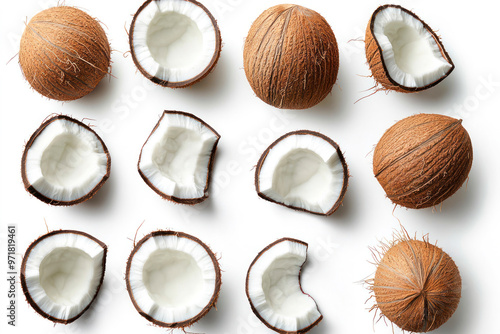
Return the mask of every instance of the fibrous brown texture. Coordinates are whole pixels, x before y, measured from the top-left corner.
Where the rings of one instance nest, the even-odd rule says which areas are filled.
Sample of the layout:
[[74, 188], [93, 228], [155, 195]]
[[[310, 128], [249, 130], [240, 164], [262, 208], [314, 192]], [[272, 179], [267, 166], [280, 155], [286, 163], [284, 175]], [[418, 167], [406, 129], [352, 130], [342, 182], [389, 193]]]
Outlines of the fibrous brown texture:
[[417, 209], [435, 206], [451, 196], [460, 188], [467, 178], [472, 165], [473, 157], [472, 143], [468, 134], [460, 120], [445, 116], [432, 114], [419, 114], [401, 120], [387, 130], [375, 148], [373, 163], [373, 172], [389, 198], [396, 204]]
[[247, 78], [256, 95], [265, 102], [278, 108], [291, 109], [306, 109], [312, 107], [322, 101], [331, 91], [337, 77], [339, 65], [339, 53], [336, 38], [329, 24], [319, 13], [304, 7], [296, 5], [278, 5], [268, 9], [259, 16], [253, 24], [247, 36], [244, 48], [244, 67]]
[[108, 72], [110, 64], [110, 46], [105, 33], [98, 21], [79, 9], [65, 6], [51, 8], [43, 11], [34, 16], [27, 25], [21, 39], [19, 57], [19, 62], [25, 78], [36, 91], [49, 98], [62, 101], [68, 101], [80, 98], [91, 92]]
[[[366, 29], [365, 42], [365, 50], [367, 59], [372, 75], [376, 82], [382, 86], [382, 90], [391, 90], [404, 93], [412, 93], [424, 90], [432, 87], [436, 85], [446, 78], [454, 69], [454, 65], [452, 60], [445, 49], [438, 35], [422, 20], [416, 15], [410, 11], [398, 5], [383, 5], [376, 9], [371, 18]], [[444, 77], [443, 76], [437, 80], [423, 87], [407, 87], [400, 84], [392, 79], [386, 66], [382, 54], [383, 51], [373, 33], [374, 24], [376, 16], [382, 11], [389, 7], [398, 8], [414, 17], [415, 19], [420, 21], [433, 38], [435, 42], [439, 47], [443, 56], [451, 65], [451, 67]]]
[[374, 279], [369, 282], [377, 303], [372, 308], [380, 311], [382, 315], [402, 329], [411, 332], [429, 332], [443, 325], [453, 314], [457, 308], [461, 297], [461, 279], [459, 271], [451, 257], [440, 248], [429, 243], [427, 239], [423, 241], [412, 239], [407, 234], [399, 237], [389, 245], [384, 245], [378, 252], [381, 258], [377, 258], [377, 268]]

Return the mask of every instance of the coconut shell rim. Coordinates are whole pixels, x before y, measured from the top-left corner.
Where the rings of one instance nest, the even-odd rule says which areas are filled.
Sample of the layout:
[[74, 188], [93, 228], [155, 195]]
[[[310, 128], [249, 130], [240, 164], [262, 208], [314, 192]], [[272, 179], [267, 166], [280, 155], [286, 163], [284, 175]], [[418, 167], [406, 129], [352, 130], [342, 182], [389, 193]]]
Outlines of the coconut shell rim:
[[[203, 318], [216, 305], [220, 292], [222, 282], [221, 277], [221, 269], [218, 261], [212, 250], [203, 242], [198, 238], [192, 235], [186, 233], [169, 230], [160, 230], [149, 233], [136, 243], [127, 260], [125, 276], [126, 286], [128, 294], [137, 312], [143, 317], [155, 325], [166, 328], [185, 328], [193, 325]], [[142, 245], [150, 239], [159, 236], [171, 236], [169, 235], [185, 238], [195, 242], [204, 248], [204, 249], [210, 257], [214, 266], [214, 270], [216, 274], [214, 292], [208, 304], [195, 316], [181, 322], [171, 323], [167, 323], [157, 320], [142, 310], [138, 305], [134, 297], [130, 283], [130, 272], [133, 258]]]
[[[348, 186], [349, 180], [349, 169], [339, 145], [329, 137], [321, 133], [310, 130], [298, 130], [296, 131], [288, 132], [277, 139], [263, 152], [257, 163], [254, 182], [258, 196], [270, 202], [295, 210], [309, 213], [321, 216], [330, 216], [342, 205]], [[333, 146], [338, 155], [344, 171], [344, 176], [342, 189], [339, 197], [330, 210], [325, 213], [316, 212], [279, 202], [267, 196], [260, 191], [259, 176], [263, 165], [269, 153], [275, 146], [288, 137], [294, 135], [312, 135], [323, 139]]]
[[302, 276], [302, 271], [303, 267], [307, 261], [308, 257], [307, 253], [308, 247], [308, 243], [300, 240], [288, 237], [284, 237], [277, 240], [271, 243], [261, 250], [254, 259], [251, 263], [247, 272], [245, 283], [245, 292], [252, 311], [259, 320], [265, 325], [272, 330], [277, 332], [281, 334], [302, 334], [307, 332], [318, 325], [322, 321], [323, 317], [321, 313], [317, 320], [308, 326], [304, 328], [297, 331], [287, 331], [274, 327], [267, 322], [260, 314], [254, 306], [251, 300], [248, 289], [250, 272], [253, 267], [263, 254], [269, 250], [273, 247], [282, 242], [288, 241], [298, 243], [306, 246], [306, 257], [300, 268], [299, 273], [299, 287], [302, 293], [310, 297], [314, 302], [319, 312], [319, 308], [314, 298], [310, 295], [304, 292], [302, 286], [301, 282]]
[[152, 82], [163, 87], [174, 88], [185, 88], [194, 85], [203, 79], [213, 71], [217, 64], [220, 57], [222, 46], [222, 40], [220, 30], [218, 26], [217, 21], [208, 9], [201, 3], [195, 0], [181, 0], [184, 1], [189, 2], [201, 8], [207, 15], [210, 19], [214, 28], [216, 44], [214, 54], [210, 62], [205, 69], [195, 76], [187, 80], [175, 82], [163, 80], [146, 71], [141, 65], [135, 53], [134, 41], [133, 40], [135, 25], [138, 16], [152, 1], [162, 1], [160, 0], [146, 0], [139, 8], [134, 15], [129, 31], [129, 46], [133, 61], [136, 67], [141, 73], [145, 77]]
[[[430, 26], [417, 15], [411, 11], [399, 5], [386, 4], [378, 7], [373, 13], [370, 19], [369, 26], [370, 35], [377, 45], [377, 49], [380, 53], [381, 61], [384, 71], [385, 76], [394, 86], [399, 88], [405, 92], [419, 92], [434, 87], [450, 75], [455, 68], [455, 65], [444, 46], [439, 37]], [[451, 66], [451, 68], [441, 77], [433, 82], [421, 87], [409, 87], [398, 83], [391, 77], [385, 64], [385, 62], [381, 52], [382, 50], [378, 41], [373, 33], [373, 30], [375, 19], [378, 13], [383, 10], [390, 7], [397, 8], [410, 15], [422, 23], [424, 27], [431, 35], [439, 47], [442, 55]]]
[[[90, 199], [99, 191], [109, 178], [111, 170], [111, 157], [108, 149], [101, 137], [97, 133], [97, 132], [82, 122], [69, 116], [61, 114], [51, 117], [43, 122], [31, 136], [27, 143], [26, 143], [21, 162], [21, 173], [24, 186], [27, 192], [43, 202], [50, 205], [57, 206], [70, 206], [82, 203]], [[66, 120], [74, 123], [95, 135], [97, 139], [101, 144], [103, 148], [103, 153], [107, 156], [106, 173], [98, 184], [89, 192], [85, 195], [77, 199], [70, 201], [54, 200], [42, 194], [31, 184], [27, 178], [26, 172], [27, 154], [34, 142], [45, 129], [48, 126], [56, 120]]]
[[[193, 114], [182, 111], [170, 110], [164, 110], [160, 118], [143, 145], [142, 145], [137, 166], [138, 171], [141, 177], [150, 188], [162, 198], [179, 204], [194, 205], [201, 203], [209, 198], [209, 189], [211, 182], [215, 157], [217, 150], [218, 143], [221, 137], [217, 131], [203, 120]], [[145, 176], [140, 168], [140, 164], [144, 147], [148, 142], [150, 138], [158, 128], [165, 116], [170, 114], [176, 114], [191, 118], [201, 123], [215, 134], [217, 138], [213, 146], [209, 161], [207, 177], [204, 190], [204, 194], [202, 197], [194, 198], [187, 198], [185, 199], [163, 193], [151, 183], [151, 181]]]
[[[91, 306], [97, 297], [102, 286], [104, 279], [106, 269], [107, 245], [98, 239], [88, 233], [76, 230], [56, 230], [43, 235], [32, 242], [27, 249], [24, 254], [21, 266], [20, 279], [23, 292], [27, 301], [36, 312], [43, 317], [55, 323], [68, 324], [73, 322], [83, 315]], [[27, 286], [25, 275], [27, 261], [31, 252], [36, 245], [41, 241], [57, 234], [74, 234], [86, 237], [97, 243], [97, 244], [103, 248], [102, 271], [101, 279], [100, 280], [95, 293], [92, 299], [84, 309], [78, 314], [72, 318], [68, 319], [62, 319], [56, 318], [44, 312], [32, 298]]]

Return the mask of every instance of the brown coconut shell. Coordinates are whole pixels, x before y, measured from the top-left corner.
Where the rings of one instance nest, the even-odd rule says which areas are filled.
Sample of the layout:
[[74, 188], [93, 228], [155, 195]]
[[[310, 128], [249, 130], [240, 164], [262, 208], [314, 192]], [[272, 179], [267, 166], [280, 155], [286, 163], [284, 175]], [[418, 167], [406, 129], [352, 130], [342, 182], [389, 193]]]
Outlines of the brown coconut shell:
[[468, 133], [462, 125], [462, 120], [435, 114], [419, 114], [404, 119], [398, 122], [386, 131], [375, 148], [373, 163], [373, 171], [378, 181], [385, 191], [389, 199], [396, 204], [410, 208], [419, 209], [437, 205], [454, 194], [463, 184], [467, 179], [472, 165], [473, 157], [472, 144]]
[[[209, 188], [212, 175], [216, 152], [218, 143], [221, 137], [216, 130], [200, 118], [192, 114], [180, 111], [173, 111], [165, 110], [145, 142], [142, 147], [137, 165], [138, 172], [146, 184], [155, 192], [164, 199], [180, 204], [194, 205], [204, 202], [209, 196]], [[202, 197], [196, 198], [191, 198], [187, 199], [169, 195], [162, 192], [146, 177], [140, 168], [140, 165], [142, 157], [142, 152], [144, 147], [150, 138], [160, 125], [166, 114], [177, 114], [194, 119], [198, 121], [213, 132], [217, 138], [210, 156], [210, 159], [208, 167], [208, 171], [205, 183], [204, 194]]]
[[[429, 25], [412, 12], [398, 5], [384, 5], [377, 8], [373, 14], [367, 26], [365, 38], [365, 47], [366, 57], [373, 77], [377, 83], [381, 85], [383, 90], [390, 90], [405, 93], [412, 93], [428, 89], [438, 84], [443, 80], [454, 70], [455, 66], [438, 35], [433, 31]], [[436, 43], [439, 47], [442, 55], [451, 66], [451, 67], [446, 74], [437, 80], [423, 87], [408, 87], [398, 83], [390, 77], [389, 72], [384, 62], [384, 59], [382, 55], [382, 49], [374, 35], [373, 31], [375, 19], [379, 12], [389, 7], [399, 8], [421, 22], [425, 28], [431, 35]]]
[[[348, 166], [341, 150], [338, 144], [330, 138], [318, 132], [307, 130], [299, 130], [297, 131], [289, 132], [279, 138], [266, 149], [261, 156], [256, 166], [254, 182], [258, 196], [273, 203], [278, 204], [297, 211], [301, 211], [323, 216], [329, 216], [335, 212], [342, 204], [348, 187], [349, 173]], [[260, 188], [259, 177], [263, 165], [270, 151], [284, 139], [293, 135], [307, 135], [319, 137], [333, 146], [337, 153], [343, 168], [344, 174], [343, 185], [340, 196], [330, 210], [324, 214], [285, 204], [272, 199], [262, 192]]]
[[458, 268], [450, 256], [440, 248], [430, 243], [427, 239], [421, 240], [411, 239], [408, 235], [398, 237], [390, 245], [383, 245], [378, 254], [381, 258], [378, 262], [374, 279], [369, 284], [377, 303], [372, 308], [380, 311], [382, 315], [402, 329], [411, 332], [428, 332], [438, 328], [451, 318], [458, 306], [461, 296], [461, 277]]
[[110, 65], [110, 46], [105, 33], [98, 21], [76, 7], [60, 6], [47, 9], [34, 16], [27, 24], [20, 42], [19, 61], [24, 76], [33, 88], [41, 94], [49, 98], [61, 101], [71, 101], [82, 97], [91, 92], [108, 72]]
[[148, 79], [154, 83], [164, 87], [175, 88], [184, 88], [189, 87], [199, 82], [212, 72], [216, 66], [220, 57], [222, 46], [222, 40], [219, 27], [215, 18], [209, 10], [201, 3], [195, 0], [181, 0], [184, 1], [189, 2], [201, 8], [207, 15], [210, 19], [215, 30], [215, 42], [216, 40], [215, 52], [210, 62], [206, 68], [197, 75], [187, 81], [173, 82], [163, 80], [148, 72], [143, 68], [138, 59], [136, 54], [133, 40], [136, 21], [139, 14], [152, 2], [157, 0], [146, 0], [140, 7], [134, 15], [130, 28], [129, 35], [129, 45], [133, 61], [138, 70]]
[[[21, 164], [21, 175], [26, 191], [43, 202], [55, 206], [72, 206], [87, 201], [93, 197], [109, 178], [111, 170], [111, 157], [108, 149], [101, 137], [91, 128], [87, 125], [77, 120], [65, 115], [59, 115], [52, 117], [42, 123], [38, 129], [34, 132], [26, 144], [22, 157]], [[40, 134], [53, 122], [60, 119], [72, 122], [92, 133], [93, 133], [100, 142], [102, 146], [107, 159], [106, 173], [98, 184], [89, 192], [84, 196], [72, 201], [61, 201], [50, 198], [39, 192], [29, 181], [27, 175], [26, 166], [28, 153], [31, 147]]]
[[[220, 292], [222, 282], [221, 277], [221, 271], [219, 263], [215, 255], [209, 247], [199, 239], [186, 233], [167, 230], [160, 230], [151, 233], [142, 238], [134, 247], [127, 261], [126, 272], [126, 278], [125, 276], [127, 290], [133, 304], [139, 314], [155, 325], [168, 328], [179, 328], [183, 329], [192, 326], [205, 316], [212, 308], [215, 308]], [[159, 321], [154, 318], [141, 309], [137, 303], [133, 294], [130, 282], [130, 273], [133, 257], [146, 241], [156, 236], [167, 236], [172, 235], [182, 238], [185, 238], [194, 241], [204, 248], [210, 257], [215, 268], [216, 275], [215, 280], [215, 289], [211, 299], [208, 304], [204, 307], [202, 311], [193, 317], [185, 321], [176, 323], [167, 323]]]
[[263, 12], [252, 25], [245, 42], [244, 51], [244, 69], [249, 83], [256, 95], [266, 103], [278, 108], [289, 109], [306, 109], [314, 106], [321, 102], [331, 91], [333, 86], [336, 81], [339, 67], [339, 53], [336, 38], [328, 22], [318, 13], [310, 9], [297, 5], [282, 4], [272, 7]]
[[[43, 317], [55, 323], [68, 324], [73, 322], [83, 315], [90, 307], [96, 298], [99, 292], [103, 282], [106, 268], [107, 245], [94, 237], [84, 232], [73, 230], [58, 230], [47, 233], [30, 244], [23, 257], [23, 260], [21, 265], [20, 280], [22, 289], [27, 301], [34, 310]], [[26, 280], [26, 269], [27, 261], [31, 252], [36, 245], [48, 238], [58, 234], [77, 234], [88, 238], [100, 245], [103, 249], [103, 256], [102, 275], [92, 300], [90, 302], [81, 312], [72, 318], [68, 319], [62, 319], [56, 318], [44, 312], [35, 302], [29, 292]]]

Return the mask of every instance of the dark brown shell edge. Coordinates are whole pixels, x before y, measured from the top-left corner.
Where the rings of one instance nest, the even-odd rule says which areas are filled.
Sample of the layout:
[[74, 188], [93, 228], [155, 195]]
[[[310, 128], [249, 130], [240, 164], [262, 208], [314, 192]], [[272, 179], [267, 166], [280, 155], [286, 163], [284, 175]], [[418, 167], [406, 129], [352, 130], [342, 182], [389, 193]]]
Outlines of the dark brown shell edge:
[[[92, 129], [87, 125], [75, 119], [65, 115], [59, 115], [52, 117], [41, 124], [39, 128], [33, 133], [26, 145], [22, 156], [21, 169], [22, 180], [26, 190], [32, 195], [45, 203], [56, 206], [72, 206], [86, 201], [92, 198], [104, 184], [110, 176], [111, 166], [111, 158], [108, 149], [100, 136]], [[101, 144], [106, 155], [107, 159], [106, 173], [98, 184], [88, 193], [82, 197], [72, 201], [60, 201], [49, 198], [39, 192], [28, 181], [26, 173], [26, 161], [28, 152], [35, 140], [46, 127], [53, 122], [61, 119], [73, 122], [94, 134]]]
[[[334, 213], [341, 205], [345, 196], [348, 186], [349, 173], [348, 166], [338, 144], [328, 137], [318, 132], [307, 130], [299, 130], [297, 131], [290, 132], [280, 137], [267, 148], [261, 156], [257, 164], [255, 174], [255, 185], [258, 196], [266, 200], [295, 210], [323, 216], [328, 216]], [[334, 205], [328, 212], [324, 213], [313, 212], [302, 208], [296, 207], [275, 201], [264, 194], [260, 192], [259, 177], [264, 162], [271, 149], [284, 139], [293, 135], [312, 135], [323, 139], [333, 146], [336, 150], [343, 167], [344, 173], [344, 179], [341, 193]]]
[[[221, 270], [217, 259], [211, 249], [199, 239], [186, 233], [167, 230], [160, 230], [151, 233], [142, 238], [134, 247], [127, 261], [125, 281], [126, 280], [127, 291], [132, 302], [139, 314], [157, 326], [169, 328], [184, 328], [189, 327], [196, 323], [208, 313], [212, 307], [215, 307], [219, 296], [222, 282], [221, 279]], [[148, 240], [156, 236], [167, 236], [172, 235], [188, 239], [194, 241], [204, 248], [212, 260], [216, 274], [215, 283], [215, 289], [210, 302], [206, 305], [202, 311], [195, 316], [182, 322], [172, 323], [166, 323], [156, 320], [141, 309], [137, 304], [133, 295], [131, 286], [130, 285], [130, 271], [133, 257], [143, 244]]]
[[[282, 242], [288, 241], [298, 243], [304, 245], [308, 248], [308, 244], [305, 242], [297, 239], [289, 238], [281, 238], [270, 244], [260, 251], [256, 257], [252, 262], [247, 272], [245, 284], [245, 292], [251, 308], [253, 312], [260, 321], [272, 330], [277, 332], [281, 334], [299, 334], [307, 332], [319, 324], [323, 318], [322, 314], [317, 320], [307, 327], [302, 329], [298, 331], [286, 331], [276, 328], [272, 326], [264, 320], [254, 306], [250, 298], [248, 289], [250, 272], [253, 266], [264, 253], [276, 245]], [[301, 275], [303, 266], [307, 261], [307, 252], [305, 262], [301, 266], [299, 273], [299, 282], [300, 288], [302, 293], [310, 297], [315, 303], [317, 308], [318, 308], [317, 304], [311, 296], [303, 291], [301, 283]]]
[[[183, 204], [192, 205], [198, 204], [206, 200], [209, 196], [208, 192], [210, 184], [217, 146], [220, 139], [220, 136], [217, 131], [200, 118], [192, 114], [180, 111], [175, 111], [165, 110], [154, 128], [148, 137], [141, 149], [137, 166], [139, 174], [146, 184], [154, 191], [163, 198], [179, 204]], [[142, 151], [144, 147], [149, 140], [151, 136], [156, 130], [160, 124], [163, 118], [167, 114], [177, 114], [192, 118], [200, 122], [214, 133], [217, 137], [213, 147], [209, 163], [208, 168], [207, 178], [204, 191], [204, 195], [200, 198], [184, 199], [173, 196], [168, 195], [162, 192], [153, 185], [149, 180], [142, 172], [140, 168], [140, 164], [142, 156]]]
[[[53, 231], [46, 234], [37, 239], [29, 246], [24, 255], [21, 267], [20, 279], [23, 292], [27, 301], [35, 311], [43, 317], [55, 323], [68, 324], [73, 322], [85, 313], [90, 307], [98, 295], [104, 279], [106, 266], [107, 247], [104, 243], [92, 236], [84, 232], [73, 230], [56, 230], [58, 231]], [[88, 238], [100, 245], [103, 249], [102, 272], [100, 281], [93, 298], [89, 303], [79, 314], [72, 318], [68, 319], [60, 319], [53, 317], [42, 311], [34, 301], [29, 293], [26, 281], [25, 272], [28, 258], [33, 248], [42, 240], [57, 234], [77, 234]]]
[[[422, 91], [430, 88], [436, 85], [446, 78], [454, 70], [455, 66], [452, 60], [441, 41], [438, 35], [431, 29], [429, 25], [412, 12], [398, 5], [384, 5], [377, 8], [373, 14], [367, 26], [365, 40], [365, 50], [367, 59], [372, 75], [379, 84], [382, 85], [384, 90], [392, 90], [404, 93], [412, 93]], [[380, 46], [373, 33], [373, 29], [375, 18], [379, 12], [389, 7], [398, 8], [414, 17], [422, 23], [425, 28], [432, 36], [439, 47], [443, 56], [451, 66], [447, 73], [437, 80], [423, 87], [406, 87], [394, 81], [390, 76], [383, 59]]]
[[183, 0], [189, 2], [190, 2], [199, 7], [208, 15], [215, 29], [216, 37], [216, 49], [213, 58], [207, 67], [200, 73], [196, 76], [188, 80], [180, 82], [173, 82], [162, 80], [147, 72], [140, 64], [135, 54], [135, 50], [133, 42], [133, 38], [136, 20], [141, 11], [153, 1], [160, 1], [158, 0], [148, 0], [143, 3], [134, 15], [129, 31], [129, 46], [133, 61], [139, 71], [148, 79], [154, 83], [164, 87], [175, 88], [185, 88], [194, 85], [203, 79], [214, 70], [220, 57], [222, 46], [222, 40], [219, 27], [216, 20], [209, 10], [202, 4], [195, 0]]

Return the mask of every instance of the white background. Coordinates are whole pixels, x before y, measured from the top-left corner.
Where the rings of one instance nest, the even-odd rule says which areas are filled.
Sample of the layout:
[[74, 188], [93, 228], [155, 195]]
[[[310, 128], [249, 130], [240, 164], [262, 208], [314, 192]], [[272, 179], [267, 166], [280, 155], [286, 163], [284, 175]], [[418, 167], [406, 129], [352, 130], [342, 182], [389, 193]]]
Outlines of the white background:
[[[324, 319], [311, 333], [324, 334], [392, 333], [391, 327], [382, 321], [374, 325], [368, 291], [361, 281], [374, 273], [369, 246], [376, 246], [381, 239], [389, 239], [401, 222], [410, 234], [426, 235], [451, 255], [459, 267], [463, 280], [462, 300], [453, 318], [434, 333], [490, 333], [498, 331], [500, 258], [498, 196], [500, 78], [498, 33], [500, 25], [493, 1], [458, 2], [444, 1], [396, 1], [416, 13], [438, 32], [456, 65], [456, 70], [438, 86], [419, 94], [378, 93], [355, 104], [373, 84], [365, 59], [363, 42], [350, 40], [362, 39], [371, 13], [384, 2], [369, 0], [337, 1], [294, 1], [318, 11], [327, 19], [337, 37], [340, 51], [340, 73], [332, 94], [316, 107], [305, 111], [281, 111], [264, 104], [253, 93], [245, 78], [242, 57], [244, 39], [253, 20], [264, 10], [281, 1], [247, 0], [204, 0], [205, 4], [218, 20], [224, 44], [220, 60], [214, 72], [194, 87], [181, 90], [167, 89], [148, 83], [136, 69], [129, 54], [126, 30], [142, 1], [66, 1], [68, 5], [78, 6], [103, 22], [112, 47], [113, 78], [105, 78], [94, 92], [80, 100], [64, 104], [44, 98], [31, 89], [23, 77], [15, 57], [25, 22], [41, 10], [57, 4], [52, 0], [27, 0], [4, 2], [0, 16], [1, 32], [0, 205], [1, 223], [0, 318], [3, 333], [114, 333], [118, 332], [163, 333], [162, 329], [153, 327], [137, 313], [127, 295], [124, 279], [125, 263], [133, 245], [131, 240], [142, 222], [138, 238], [156, 229], [174, 229], [195, 235], [208, 244], [221, 258], [223, 284], [218, 306], [189, 331], [212, 334], [238, 334], [271, 333], [252, 313], [245, 296], [244, 283], [248, 266], [259, 251], [274, 240], [287, 236], [301, 239], [309, 243], [309, 260], [303, 272], [303, 288], [315, 298]], [[92, 234], [110, 247], [103, 288], [93, 307], [72, 325], [54, 325], [34, 312], [25, 301], [18, 284], [18, 327], [6, 326], [6, 223], [18, 225], [18, 249], [20, 256], [32, 241], [46, 232], [45, 221], [50, 229], [78, 229]], [[463, 119], [474, 146], [474, 161], [468, 184], [440, 207], [418, 211], [394, 208], [372, 174], [372, 149], [386, 129], [402, 118], [421, 112], [440, 113]], [[93, 124], [109, 148], [112, 158], [111, 178], [91, 201], [72, 207], [51, 207], [30, 196], [23, 188], [20, 173], [20, 162], [24, 144], [44, 119], [51, 113], [64, 113]], [[253, 183], [254, 166], [263, 150], [283, 133], [298, 129], [309, 129], [322, 132], [338, 142], [344, 152], [352, 175], [343, 207], [330, 217], [320, 217], [287, 209], [262, 200], [256, 195]], [[209, 200], [195, 207], [177, 205], [163, 200], [142, 181], [136, 169], [140, 149], [164, 109], [183, 110], [201, 117], [221, 134]]]

